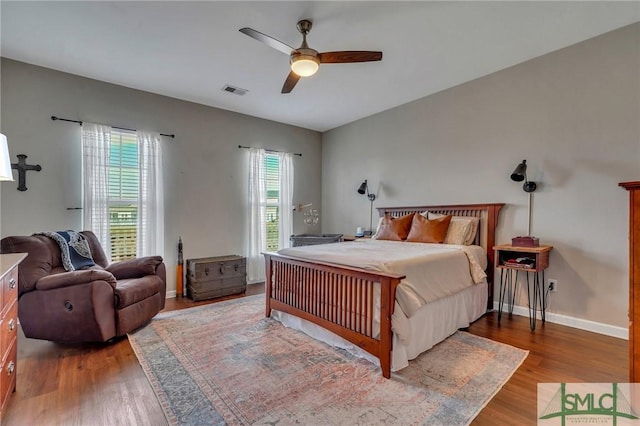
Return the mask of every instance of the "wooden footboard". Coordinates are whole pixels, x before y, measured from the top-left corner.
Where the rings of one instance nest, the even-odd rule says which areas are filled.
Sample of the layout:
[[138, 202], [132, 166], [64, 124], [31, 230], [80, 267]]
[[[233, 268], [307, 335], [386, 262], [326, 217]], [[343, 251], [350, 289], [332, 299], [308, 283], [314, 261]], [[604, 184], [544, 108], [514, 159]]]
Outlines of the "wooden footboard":
[[[270, 316], [273, 309], [288, 313], [312, 322], [340, 336], [379, 358], [383, 376], [389, 379], [391, 371], [391, 359], [392, 341], [391, 318], [394, 308], [396, 288], [405, 275], [378, 272], [326, 263], [306, 261], [273, 253], [265, 253], [266, 267], [266, 317]], [[376, 294], [380, 291], [379, 331], [374, 323]]]
[[[294, 258], [273, 253], [266, 253], [266, 316], [270, 317], [272, 308], [312, 322], [340, 336], [380, 359], [383, 377], [390, 378], [392, 342], [391, 318], [394, 308], [396, 289], [404, 275], [367, 270], [333, 264]], [[378, 208], [380, 215], [400, 216], [405, 214], [430, 212], [457, 216], [474, 217], [479, 218], [479, 229], [474, 243], [480, 245], [487, 251], [488, 260], [487, 278], [488, 284], [488, 309], [493, 307], [493, 248], [498, 218], [503, 203], [477, 204]], [[374, 319], [376, 294], [380, 291], [379, 330]]]

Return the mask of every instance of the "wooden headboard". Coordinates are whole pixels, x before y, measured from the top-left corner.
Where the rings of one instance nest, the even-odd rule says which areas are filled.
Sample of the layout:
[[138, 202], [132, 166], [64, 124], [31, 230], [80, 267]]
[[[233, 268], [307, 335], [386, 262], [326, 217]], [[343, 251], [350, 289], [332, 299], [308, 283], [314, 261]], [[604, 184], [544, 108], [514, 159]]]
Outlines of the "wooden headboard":
[[413, 213], [421, 213], [427, 211], [434, 213], [458, 216], [479, 217], [479, 231], [476, 237], [475, 244], [482, 246], [485, 250], [488, 256], [487, 279], [489, 286], [489, 293], [488, 308], [493, 309], [493, 288], [494, 254], [493, 247], [496, 243], [495, 236], [499, 213], [505, 203], [490, 203], [486, 204], [444, 205], [431, 205], [407, 207], [379, 207], [377, 209], [381, 218], [386, 214], [397, 217]]

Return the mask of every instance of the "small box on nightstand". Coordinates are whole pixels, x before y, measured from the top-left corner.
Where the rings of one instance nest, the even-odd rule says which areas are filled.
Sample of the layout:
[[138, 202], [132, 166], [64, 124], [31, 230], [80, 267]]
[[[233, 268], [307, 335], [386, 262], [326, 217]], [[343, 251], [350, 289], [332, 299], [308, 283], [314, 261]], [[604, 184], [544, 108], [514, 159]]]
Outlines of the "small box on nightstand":
[[518, 236], [512, 238], [512, 246], [519, 247], [538, 247], [539, 245], [539, 238], [535, 237], [527, 236]]

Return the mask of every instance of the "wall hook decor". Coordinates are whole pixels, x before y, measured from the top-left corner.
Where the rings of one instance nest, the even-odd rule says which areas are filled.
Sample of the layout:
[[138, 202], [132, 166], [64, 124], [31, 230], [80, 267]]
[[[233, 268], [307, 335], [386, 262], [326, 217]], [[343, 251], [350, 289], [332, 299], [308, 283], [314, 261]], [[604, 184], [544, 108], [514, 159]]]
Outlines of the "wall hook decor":
[[22, 154], [18, 154], [18, 163], [12, 163], [11, 168], [17, 170], [19, 179], [18, 191], [25, 191], [29, 188], [26, 187], [26, 171], [34, 170], [38, 172], [42, 170], [42, 167], [39, 165], [30, 165], [26, 164], [27, 155]]

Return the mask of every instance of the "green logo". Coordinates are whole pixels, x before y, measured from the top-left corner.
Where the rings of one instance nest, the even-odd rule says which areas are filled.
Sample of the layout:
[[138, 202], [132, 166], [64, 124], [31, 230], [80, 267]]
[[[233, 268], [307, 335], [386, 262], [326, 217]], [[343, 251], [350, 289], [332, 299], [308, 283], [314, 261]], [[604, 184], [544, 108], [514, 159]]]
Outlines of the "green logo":
[[538, 420], [545, 420], [555, 418], [560, 418], [562, 426], [565, 426], [568, 417], [571, 423], [593, 423], [597, 416], [610, 418], [615, 426], [619, 418], [634, 420], [638, 419], [632, 409], [631, 405], [616, 383], [611, 384], [611, 390], [589, 391], [584, 390], [590, 384], [579, 384], [581, 392], [569, 392], [563, 382], [543, 411]]

